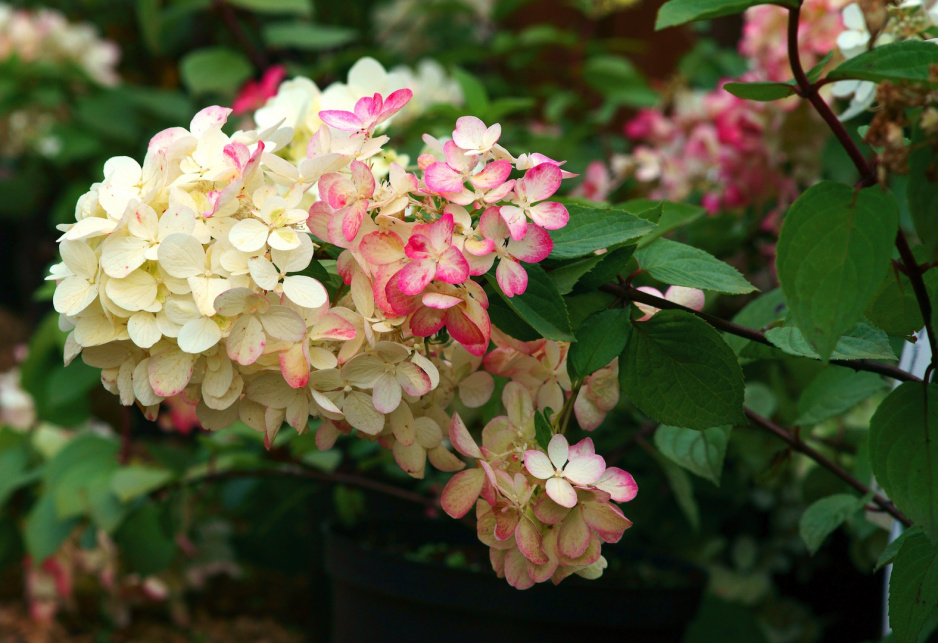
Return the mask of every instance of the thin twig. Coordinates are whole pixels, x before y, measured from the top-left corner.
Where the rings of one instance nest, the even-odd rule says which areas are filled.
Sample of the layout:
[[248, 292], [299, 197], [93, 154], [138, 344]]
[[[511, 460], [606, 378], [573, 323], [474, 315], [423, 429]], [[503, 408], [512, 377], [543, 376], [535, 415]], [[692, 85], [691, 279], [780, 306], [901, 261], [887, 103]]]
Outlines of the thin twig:
[[810, 458], [831, 472], [863, 495], [872, 494], [872, 500], [878, 507], [909, 527], [913, 524], [893, 503], [861, 482], [838, 464], [808, 445], [789, 431], [765, 418], [746, 407], [745, 413], [752, 424], [765, 430], [786, 442], [792, 450], [796, 451]]
[[[798, 29], [800, 18], [800, 5], [789, 9], [788, 36], [788, 54], [794, 78], [799, 89], [799, 94], [808, 100], [825, 122], [853, 162], [861, 177], [858, 183], [858, 187], [869, 187], [876, 184], [876, 172], [875, 161], [869, 162], [865, 157], [826, 101], [820, 96], [819, 89], [827, 80], [811, 83], [804, 71], [800, 58], [798, 43]], [[923, 277], [923, 269], [914, 258], [903, 230], [899, 227], [895, 242], [901, 258], [903, 272], [909, 277], [923, 320], [932, 355], [932, 364], [938, 357], [938, 339], [935, 335], [932, 322], [932, 306]]]
[[342, 484], [368, 489], [383, 494], [430, 507], [439, 507], [438, 500], [418, 494], [375, 480], [353, 474], [337, 472], [327, 473], [297, 465], [290, 465], [274, 468], [218, 471], [190, 478], [183, 478], [172, 482], [151, 492], [153, 496], [169, 490], [203, 482], [218, 480], [256, 477], [289, 476], [314, 480], [325, 483]]
[[[661, 309], [668, 309], [685, 311], [702, 319], [718, 330], [769, 346], [774, 346], [761, 331], [746, 327], [650, 294], [633, 287], [614, 284], [607, 284], [600, 287], [601, 290], [631, 301], [635, 301]], [[868, 371], [889, 377], [898, 381], [910, 381], [921, 382], [921, 379], [895, 366], [874, 361], [862, 360], [830, 360], [831, 364], [842, 366], [858, 371]]]

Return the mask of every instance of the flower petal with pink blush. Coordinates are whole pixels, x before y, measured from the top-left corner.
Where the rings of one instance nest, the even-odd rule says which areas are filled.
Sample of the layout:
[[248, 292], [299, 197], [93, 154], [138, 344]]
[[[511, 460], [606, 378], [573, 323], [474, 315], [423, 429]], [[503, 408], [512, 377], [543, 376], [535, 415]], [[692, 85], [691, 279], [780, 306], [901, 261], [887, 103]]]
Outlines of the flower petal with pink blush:
[[427, 307], [423, 307], [413, 313], [409, 321], [410, 327], [415, 336], [422, 337], [428, 337], [438, 332], [444, 325], [443, 313], [435, 309]]
[[609, 467], [597, 481], [592, 485], [610, 494], [612, 500], [619, 502], [627, 502], [632, 500], [637, 495], [638, 487], [631, 474], [617, 467]]
[[[469, 274], [473, 276], [483, 275], [491, 269], [497, 256], [492, 250], [494, 250], [494, 243], [491, 248], [485, 256], [478, 256], [471, 254], [464, 254], [469, 268]], [[468, 244], [468, 239], [464, 249], [469, 250]]]
[[541, 201], [553, 195], [560, 186], [562, 177], [560, 168], [556, 165], [549, 163], [542, 163], [527, 170], [523, 179], [523, 191], [528, 200], [531, 202]]
[[503, 511], [496, 510], [495, 515], [495, 530], [494, 535], [497, 540], [504, 541], [510, 538], [514, 534], [519, 522], [519, 515], [517, 510], [512, 509], [508, 509]]
[[402, 362], [397, 365], [396, 370], [396, 379], [400, 386], [410, 395], [419, 397], [428, 393], [431, 389], [431, 383], [429, 375], [422, 369], [415, 364], [408, 362]]
[[374, 176], [370, 168], [364, 162], [353, 160], [350, 165], [350, 169], [352, 177], [352, 181], [356, 189], [357, 196], [370, 198], [374, 194], [376, 183]]
[[367, 201], [356, 201], [354, 204], [339, 212], [336, 216], [341, 216], [342, 226], [342, 232], [346, 240], [350, 242], [355, 239], [360, 229], [367, 210]]
[[700, 289], [677, 286], [671, 286], [664, 294], [665, 299], [692, 309], [699, 311], [703, 309], [705, 302], [705, 294]]
[[381, 375], [373, 385], [373, 400], [375, 409], [381, 413], [390, 413], [396, 409], [400, 404], [402, 397], [401, 387], [392, 375], [386, 373]]
[[507, 247], [507, 252], [511, 255], [522, 261], [530, 263], [537, 263], [546, 258], [551, 252], [553, 248], [553, 242], [550, 236], [545, 229], [535, 224], [529, 224], [524, 238], [520, 241], [510, 240]]
[[444, 322], [452, 338], [459, 342], [471, 353], [477, 355], [483, 355], [488, 346], [488, 339], [482, 329], [462, 311], [462, 305], [446, 310], [444, 314]]
[[456, 127], [453, 133], [453, 142], [464, 150], [471, 150], [477, 147], [481, 142], [487, 130], [486, 124], [478, 118], [473, 116], [463, 116], [456, 120]]
[[219, 106], [209, 106], [199, 111], [193, 118], [190, 123], [190, 130], [193, 136], [198, 138], [209, 129], [215, 127], [219, 128], [227, 122], [228, 115], [232, 113], [232, 109]]
[[527, 231], [528, 221], [522, 209], [515, 206], [501, 206], [499, 210], [501, 217], [509, 229], [511, 238], [515, 240], [519, 240], [523, 239]]
[[288, 349], [279, 353], [279, 361], [281, 372], [286, 382], [293, 388], [303, 388], [308, 384], [310, 372], [308, 360], [304, 350], [304, 344], [294, 344]]
[[359, 247], [362, 255], [370, 264], [385, 265], [404, 259], [405, 255], [403, 241], [397, 233], [390, 231], [379, 231], [368, 233], [364, 236]]
[[591, 538], [590, 529], [583, 517], [583, 509], [579, 506], [567, 516], [559, 528], [558, 541], [559, 552], [568, 559], [577, 559], [585, 554], [590, 544]]
[[[645, 321], [651, 318], [659, 309], [650, 305], [635, 301], [634, 305], [645, 314], [636, 321]], [[656, 297], [663, 298], [662, 293], [653, 287], [644, 286], [637, 288], [637, 290]]]
[[187, 387], [192, 376], [195, 360], [195, 356], [176, 349], [170, 349], [156, 355], [152, 355], [149, 359], [147, 368], [150, 385], [157, 396], [168, 397], [179, 394]]
[[246, 315], [237, 320], [232, 328], [226, 343], [227, 354], [229, 358], [243, 365], [253, 364], [261, 355], [266, 345], [266, 340], [261, 323], [257, 319], [255, 315]]
[[560, 505], [548, 496], [544, 495], [540, 499], [533, 507], [534, 515], [542, 522], [546, 524], [552, 525], [560, 523], [570, 512], [570, 508]]
[[[551, 479], [555, 473], [555, 469], [547, 455], [540, 451], [534, 450], [527, 450], [524, 455], [524, 461], [525, 467], [530, 474], [536, 478], [543, 480]], [[574, 495], [574, 504], [575, 502], [575, 493]]]
[[591, 529], [604, 541], [608, 543], [614, 543], [619, 541], [624, 533], [632, 524], [624, 515], [618, 507], [609, 503], [594, 503], [584, 503], [582, 510], [584, 520]]
[[541, 548], [542, 538], [537, 528], [531, 520], [527, 518], [523, 518], [519, 523], [515, 531], [515, 538], [518, 548], [525, 557], [533, 563], [540, 565], [547, 563], [549, 559], [547, 555]]
[[543, 202], [531, 207], [529, 211], [529, 215], [534, 222], [548, 230], [553, 230], [562, 228], [569, 222], [569, 214], [566, 208], [562, 204], [555, 202]]
[[494, 391], [495, 384], [494, 379], [489, 373], [482, 371], [477, 371], [460, 382], [458, 386], [459, 397], [463, 404], [470, 408], [478, 408], [484, 405], [491, 397]]
[[393, 92], [385, 99], [379, 123], [402, 109], [413, 97], [413, 93], [411, 89], [403, 88]]
[[532, 587], [534, 583], [527, 571], [527, 560], [521, 552], [514, 548], [507, 551], [505, 558], [504, 567], [505, 577], [509, 585], [519, 590], [524, 590]]
[[551, 498], [558, 504], [565, 507], [572, 508], [577, 505], [577, 494], [573, 487], [567, 480], [561, 478], [553, 477], [547, 480], [546, 487], [547, 494]]
[[445, 163], [441, 162], [435, 162], [428, 167], [425, 172], [424, 177], [427, 188], [433, 192], [440, 193], [456, 193], [462, 191], [464, 186], [464, 177]]
[[571, 461], [582, 456], [595, 455], [595, 447], [591, 438], [584, 438], [576, 444], [570, 446], [568, 456]]
[[485, 472], [481, 469], [475, 468], [459, 472], [450, 479], [443, 491], [440, 499], [442, 508], [450, 517], [458, 519], [467, 514], [475, 504], [480, 495], [485, 479]]
[[439, 261], [436, 268], [436, 279], [452, 284], [458, 284], [463, 282], [469, 278], [469, 265], [465, 258], [458, 248], [451, 246], [439, 256]]
[[503, 257], [500, 261], [496, 269], [496, 279], [499, 286], [505, 295], [510, 298], [516, 295], [523, 294], [526, 289], [528, 282], [528, 277], [525, 270], [518, 261], [508, 257]]
[[568, 462], [563, 473], [564, 477], [573, 483], [580, 486], [590, 485], [598, 480], [604, 472], [606, 467], [604, 459], [599, 455], [583, 455]]
[[507, 180], [510, 175], [512, 168], [511, 162], [504, 160], [499, 160], [487, 164], [484, 169], [471, 177], [470, 182], [474, 187], [485, 190], [490, 190], [500, 186]]
[[401, 292], [407, 295], [418, 295], [427, 287], [434, 277], [436, 272], [436, 265], [431, 261], [412, 261], [399, 271], [396, 278], [398, 286]]
[[548, 445], [548, 452], [549, 458], [554, 467], [558, 469], [562, 469], [567, 462], [569, 454], [569, 443], [564, 435], [558, 433], [553, 436]]
[[405, 446], [400, 443], [395, 441], [392, 448], [392, 453], [397, 463], [401, 469], [411, 476], [421, 480], [424, 476], [426, 464], [426, 451], [417, 443], [409, 446]]
[[447, 309], [457, 305], [462, 302], [462, 299], [453, 296], [435, 292], [426, 292], [421, 295], [421, 302], [426, 306], [441, 310]]
[[474, 439], [472, 437], [458, 413], [454, 413], [449, 429], [449, 439], [458, 452], [465, 456], [475, 458], [482, 458], [482, 453]]
[[364, 123], [362, 119], [352, 112], [337, 110], [325, 110], [319, 112], [318, 116], [323, 122], [337, 130], [344, 131], [355, 132], [364, 129]]

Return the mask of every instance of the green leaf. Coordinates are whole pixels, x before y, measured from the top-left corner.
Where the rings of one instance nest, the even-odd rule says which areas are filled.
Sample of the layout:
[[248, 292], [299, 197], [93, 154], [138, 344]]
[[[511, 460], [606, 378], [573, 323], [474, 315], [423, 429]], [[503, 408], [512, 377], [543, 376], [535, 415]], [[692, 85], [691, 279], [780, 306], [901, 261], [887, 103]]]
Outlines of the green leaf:
[[[775, 289], [765, 293], [751, 301], [733, 317], [732, 321], [739, 325], [761, 331], [767, 328], [772, 324], [784, 319], [787, 313], [787, 307], [784, 299], [784, 295], [780, 289]], [[742, 337], [725, 333], [724, 337], [733, 350], [738, 354], [752, 342]]]
[[523, 341], [533, 341], [541, 338], [539, 333], [523, 320], [505, 300], [492, 294], [489, 298], [489, 305], [488, 312], [492, 325], [516, 339]]
[[889, 543], [883, 551], [878, 560], [873, 572], [877, 572], [885, 566], [893, 563], [899, 551], [905, 540], [915, 534], [920, 534], [921, 530], [917, 525], [910, 528], [906, 529], [896, 538]]
[[169, 470], [137, 465], [133, 465], [119, 469], [113, 475], [110, 482], [111, 489], [121, 501], [126, 502], [140, 496], [147, 494], [156, 489], [163, 486], [174, 478], [174, 474]]
[[601, 286], [607, 283], [615, 283], [619, 274], [624, 274], [631, 261], [635, 249], [635, 245], [626, 245], [600, 255], [593, 255], [600, 258], [599, 262], [577, 282], [575, 289], [577, 293], [595, 291]]
[[661, 238], [634, 253], [640, 268], [646, 271], [654, 278], [670, 285], [682, 286], [732, 294], [742, 294], [757, 290], [736, 269], [721, 261], [704, 251], [672, 240]]
[[622, 209], [604, 209], [569, 203], [567, 207], [570, 216], [568, 224], [561, 229], [549, 231], [553, 242], [553, 249], [550, 255], [550, 259], [569, 259], [582, 257], [590, 254], [597, 250], [611, 248], [643, 236], [655, 228], [655, 224]]
[[547, 408], [542, 411], [539, 410], [535, 412], [535, 437], [538, 444], [546, 451], [553, 436], [553, 432], [551, 423], [548, 419], [552, 413], [552, 409]]
[[920, 310], [910, 281], [907, 276], [897, 271], [889, 270], [882, 281], [876, 294], [864, 314], [871, 322], [888, 334], [894, 336], [907, 336], [922, 328], [923, 322]]
[[176, 551], [176, 546], [173, 539], [165, 528], [161, 508], [151, 503], [143, 503], [125, 521], [115, 535], [115, 541], [130, 570], [145, 576], [157, 573], [165, 569], [173, 559]]
[[744, 383], [741, 369], [734, 353], [718, 332], [701, 319], [682, 311], [662, 310], [645, 322], [636, 322], [620, 363], [620, 381], [623, 393], [644, 413], [662, 423], [686, 428], [701, 429], [737, 423], [743, 420]]
[[528, 276], [528, 284], [525, 293], [508, 298], [500, 289], [491, 274], [486, 274], [487, 281], [509, 307], [523, 320], [544, 338], [560, 341], [575, 341], [563, 299], [546, 273], [538, 264], [528, 264], [525, 266]]
[[719, 486], [726, 449], [732, 427], [714, 427], [700, 431], [664, 425], [660, 425], [654, 435], [654, 442], [659, 451], [670, 460], [692, 473], [704, 478]]
[[639, 242], [640, 247], [647, 245], [656, 239], [678, 228], [691, 223], [702, 217], [706, 214], [706, 209], [701, 206], [684, 203], [667, 201], [655, 201], [648, 199], [633, 199], [621, 204], [624, 209], [634, 212], [648, 211], [656, 205], [661, 204], [661, 214], [657, 222], [657, 228], [644, 236]]
[[591, 255], [581, 259], [570, 262], [549, 271], [548, 275], [557, 287], [558, 291], [561, 295], [567, 294], [573, 290], [580, 278], [589, 272], [606, 257], [608, 253], [601, 255]]
[[917, 643], [921, 630], [938, 605], [938, 546], [921, 533], [914, 533], [905, 538], [895, 560], [889, 583], [889, 623], [893, 631], [893, 643]]
[[728, 82], [723, 85], [723, 89], [735, 96], [742, 99], [758, 101], [772, 101], [782, 99], [796, 94], [796, 88], [789, 83], [765, 81], [759, 81], [757, 82]]
[[[840, 337], [829, 358], [841, 360], [868, 359], [896, 360], [896, 357], [889, 343], [889, 339], [883, 331], [865, 322], [861, 321]], [[820, 359], [820, 356], [806, 340], [800, 329], [790, 326], [770, 328], [764, 335], [774, 345], [790, 355]]]
[[36, 565], [54, 553], [70, 534], [79, 521], [75, 518], [61, 519], [57, 514], [53, 498], [50, 493], [41, 494], [27, 516], [24, 528], [24, 538], [27, 551], [33, 558]]
[[160, 4], [161, 0], [137, 0], [136, 6], [137, 8], [136, 14], [137, 18], [138, 29], [149, 52], [153, 54], [159, 54], [162, 46], [161, 37], [162, 18], [160, 8]]
[[0, 490], [0, 511], [14, 491], [33, 478], [26, 473], [29, 463], [29, 450], [24, 446], [20, 445], [0, 452]]
[[863, 506], [863, 500], [853, 495], [847, 494], [835, 494], [816, 501], [805, 510], [799, 522], [799, 532], [811, 555], [815, 554], [825, 539], [851, 516], [856, 511]]
[[803, 425], [816, 424], [832, 417], [840, 415], [874, 394], [883, 390], [888, 385], [883, 378], [873, 373], [859, 371], [855, 372], [847, 368], [831, 366], [817, 375], [803, 392], [798, 402], [798, 418], [794, 424]]
[[933, 43], [921, 41], [903, 41], [878, 46], [842, 63], [828, 74], [829, 79], [855, 79], [876, 82], [888, 81], [893, 82], [912, 82], [933, 85], [934, 81], [930, 74], [930, 67], [938, 63], [938, 50]]
[[292, 14], [305, 17], [311, 17], [313, 10], [310, 0], [226, 0], [229, 4], [258, 13], [281, 14]]
[[880, 405], [870, 422], [869, 437], [870, 459], [873, 472], [878, 482], [897, 506], [933, 540], [938, 540], [938, 385], [906, 382], [894, 390]]
[[226, 95], [233, 95], [244, 81], [252, 75], [253, 68], [245, 55], [236, 50], [224, 47], [211, 47], [195, 50], [185, 55], [180, 62], [180, 72], [182, 80], [190, 92], [195, 94], [214, 93]]
[[916, 231], [926, 250], [930, 261], [938, 257], [938, 217], [933, 216], [938, 209], [938, 173], [936, 173], [935, 148], [927, 144], [927, 140], [919, 128], [913, 134], [908, 161], [909, 171], [906, 194], [910, 213], [914, 222]]
[[344, 27], [289, 21], [291, 22], [279, 22], [268, 24], [263, 27], [263, 38], [268, 45], [274, 48], [291, 48], [306, 51], [320, 51], [337, 48], [354, 42], [358, 37], [358, 32], [354, 29]]
[[662, 469], [674, 495], [675, 501], [695, 532], [699, 530], [700, 524], [700, 514], [699, 507], [693, 492], [693, 484], [689, 475], [681, 468], [657, 452], [651, 449], [650, 453]]
[[[654, 29], [659, 30], [693, 21], [705, 20], [742, 13], [749, 8], [758, 5], [767, 3], [756, 0], [669, 0], [659, 10]], [[777, 2], [771, 4], [798, 6], [791, 2]]]
[[829, 359], [841, 335], [856, 323], [874, 296], [888, 267], [898, 226], [898, 207], [894, 198], [877, 187], [857, 191], [846, 184], [824, 181], [811, 187], [796, 200], [785, 217], [777, 248], [777, 271], [794, 326], [798, 327], [824, 360]]
[[586, 319], [577, 335], [577, 342], [571, 344], [567, 358], [567, 366], [572, 380], [581, 379], [606, 366], [623, 351], [629, 339], [632, 325], [630, 321], [630, 307], [600, 311]]

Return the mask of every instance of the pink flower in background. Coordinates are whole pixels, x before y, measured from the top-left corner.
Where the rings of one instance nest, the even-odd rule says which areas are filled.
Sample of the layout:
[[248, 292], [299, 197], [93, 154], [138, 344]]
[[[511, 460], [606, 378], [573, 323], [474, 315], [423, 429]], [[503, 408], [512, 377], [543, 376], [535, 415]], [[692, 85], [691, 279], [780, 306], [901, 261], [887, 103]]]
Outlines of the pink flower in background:
[[196, 415], [196, 404], [189, 401], [181, 394], [166, 398], [163, 402], [164, 410], [160, 412], [157, 421], [161, 429], [168, 432], [177, 432], [184, 435], [192, 433], [194, 429], [202, 429], [201, 425]]
[[249, 80], [244, 83], [231, 105], [234, 115], [239, 115], [256, 110], [263, 106], [268, 99], [276, 95], [280, 84], [286, 75], [286, 67], [282, 65], [276, 65], [267, 69], [259, 80]]

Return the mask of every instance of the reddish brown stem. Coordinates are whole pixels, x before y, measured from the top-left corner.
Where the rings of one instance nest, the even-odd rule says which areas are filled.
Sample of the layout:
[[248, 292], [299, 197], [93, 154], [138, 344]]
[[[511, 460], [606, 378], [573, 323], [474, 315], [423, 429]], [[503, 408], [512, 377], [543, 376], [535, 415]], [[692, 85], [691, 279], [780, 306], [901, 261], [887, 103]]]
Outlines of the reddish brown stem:
[[[713, 315], [692, 309], [684, 306], [639, 290], [631, 286], [626, 286], [615, 284], [606, 284], [599, 289], [629, 301], [635, 301], [661, 309], [681, 310], [699, 317], [717, 329], [755, 342], [770, 346], [775, 346], [760, 331], [727, 321]], [[830, 363], [855, 370], [872, 372], [889, 377], [898, 381], [912, 381], [921, 382], [921, 379], [895, 366], [870, 360], [831, 360]]]
[[745, 414], [752, 424], [776, 436], [788, 444], [790, 448], [810, 458], [834, 474], [854, 489], [864, 495], [873, 493], [872, 501], [882, 510], [888, 513], [907, 527], [913, 524], [893, 503], [880, 494], [874, 492], [869, 486], [865, 485], [839, 465], [808, 445], [788, 430], [776, 424], [747, 408]]

